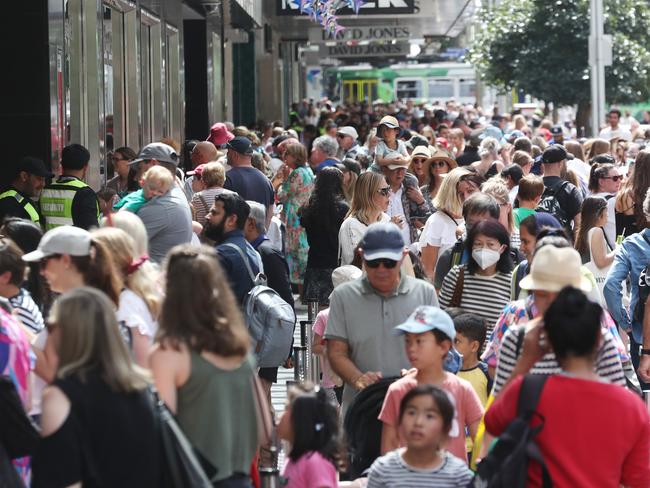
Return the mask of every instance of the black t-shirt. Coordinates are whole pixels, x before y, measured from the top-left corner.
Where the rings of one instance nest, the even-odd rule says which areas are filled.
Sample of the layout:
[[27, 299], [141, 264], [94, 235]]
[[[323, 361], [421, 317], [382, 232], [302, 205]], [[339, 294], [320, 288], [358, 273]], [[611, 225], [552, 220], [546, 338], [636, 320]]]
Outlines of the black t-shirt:
[[481, 159], [478, 153], [478, 148], [474, 148], [467, 146], [462, 154], [457, 157], [456, 159], [458, 166], [467, 166], [476, 161], [478, 161]]
[[267, 278], [267, 286], [273, 289], [279, 294], [281, 298], [292, 306], [294, 306], [294, 299], [291, 289], [291, 285], [289, 277], [289, 269], [285, 258], [281, 252], [273, 248], [269, 240], [264, 240], [256, 249], [261, 256], [264, 272]]
[[99, 226], [98, 215], [98, 200], [95, 191], [90, 187], [86, 187], [78, 190], [76, 193], [72, 203], [72, 207], [73, 225], [86, 230]]
[[83, 383], [76, 375], [56, 380], [53, 384], [61, 389], [71, 404], [70, 412], [59, 429], [52, 434], [42, 439], [33, 458], [33, 488], [67, 486], [80, 482], [86, 487], [100, 486], [113, 487], [130, 487], [161, 486], [160, 440], [151, 400], [146, 390], [130, 393], [114, 392], [96, 373], [90, 372]]
[[267, 209], [274, 201], [274, 191], [270, 181], [262, 172], [253, 167], [235, 167], [226, 173], [224, 188], [236, 192], [244, 199], [255, 201], [263, 205]]
[[338, 252], [339, 244], [338, 235], [340, 227], [349, 209], [348, 205], [345, 201], [341, 201], [336, 204], [333, 214], [335, 218], [330, 227], [323, 224], [323, 219], [316, 214], [312, 214], [309, 219], [301, 218], [301, 224], [306, 232], [307, 238], [309, 245], [307, 268], [316, 269], [335, 269], [338, 265]]
[[543, 178], [544, 184], [546, 188], [557, 188], [555, 195], [558, 202], [565, 214], [568, 221], [572, 221], [579, 212], [580, 212], [583, 199], [582, 195], [579, 189], [572, 184], [567, 182], [560, 188], [562, 180], [559, 176], [547, 176]]

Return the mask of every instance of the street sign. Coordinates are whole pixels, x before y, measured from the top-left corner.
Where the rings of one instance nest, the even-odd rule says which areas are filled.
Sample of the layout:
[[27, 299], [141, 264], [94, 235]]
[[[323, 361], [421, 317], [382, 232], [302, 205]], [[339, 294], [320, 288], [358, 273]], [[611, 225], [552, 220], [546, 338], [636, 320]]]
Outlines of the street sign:
[[349, 58], [360, 57], [358, 58], [374, 57], [407, 56], [410, 52], [410, 44], [405, 42], [398, 42], [394, 44], [392, 43], [357, 45], [338, 44], [329, 46], [325, 44], [319, 45], [319, 53], [320, 57], [338, 58]]
[[309, 27], [309, 41], [312, 43], [318, 43], [336, 41], [342, 42], [351, 41], [380, 41], [389, 40], [406, 41], [423, 37], [421, 26], [405, 25], [397, 26], [393, 25], [367, 26], [356, 26], [341, 25], [346, 28], [335, 38], [330, 38], [328, 33], [320, 27]]
[[[411, 14], [415, 13], [415, 6], [416, 0], [376, 0], [372, 1], [368, 1], [363, 5], [359, 11], [359, 15], [384, 15]], [[302, 15], [299, 9], [294, 3], [289, 0], [276, 0], [276, 14], [279, 16], [295, 16]], [[340, 10], [338, 15], [355, 15], [354, 11], [348, 7]]]

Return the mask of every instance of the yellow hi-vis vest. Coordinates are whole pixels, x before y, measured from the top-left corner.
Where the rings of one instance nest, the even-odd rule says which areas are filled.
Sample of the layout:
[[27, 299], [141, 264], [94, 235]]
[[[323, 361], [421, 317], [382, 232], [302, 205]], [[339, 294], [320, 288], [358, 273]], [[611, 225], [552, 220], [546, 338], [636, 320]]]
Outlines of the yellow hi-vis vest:
[[14, 189], [10, 189], [0, 194], [0, 200], [7, 198], [13, 198], [22, 206], [29, 216], [32, 221], [36, 223], [40, 223], [40, 217], [38, 212], [33, 204], [30, 199], [26, 198]]
[[[73, 225], [72, 203], [77, 192], [78, 191], [89, 186], [84, 182], [75, 178], [71, 178], [63, 181], [59, 180], [44, 188], [41, 194], [40, 202], [41, 210], [46, 222], [45, 229], [47, 231], [60, 226], [67, 225]], [[99, 219], [99, 206], [97, 212]]]

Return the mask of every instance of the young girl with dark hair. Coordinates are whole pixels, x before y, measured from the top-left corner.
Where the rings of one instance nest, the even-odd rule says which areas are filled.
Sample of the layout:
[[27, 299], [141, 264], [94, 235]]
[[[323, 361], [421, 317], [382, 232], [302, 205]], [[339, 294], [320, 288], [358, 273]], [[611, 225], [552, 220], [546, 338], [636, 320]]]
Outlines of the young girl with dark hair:
[[478, 223], [472, 227], [467, 239], [467, 249], [472, 251], [468, 264], [455, 266], [444, 279], [440, 293], [440, 303], [442, 308], [453, 307], [460, 307], [469, 312], [475, 313], [487, 321], [488, 325], [488, 338], [503, 308], [510, 301], [510, 283], [513, 264], [510, 255], [510, 237], [505, 227], [498, 222], [491, 220], [487, 220]]
[[[531, 421], [532, 426], [544, 425], [536, 439], [555, 487], [588, 486], [613, 486], [650, 487], [650, 418], [644, 404], [637, 396], [621, 387], [604, 381], [596, 372], [596, 363], [603, 339], [601, 324], [602, 308], [588, 299], [581, 290], [565, 286], [546, 310], [543, 319], [543, 340], [527, 342], [524, 347], [535, 346], [534, 356], [540, 359], [550, 352], [554, 353], [562, 372], [547, 379]], [[511, 421], [515, 419], [523, 376], [519, 376], [506, 387], [485, 415], [486, 430], [493, 435], [501, 435]], [[528, 468], [528, 486], [541, 486], [540, 471], [534, 462]], [[613, 411], [626, 413], [612, 416]]]
[[401, 400], [398, 421], [398, 426], [407, 447], [391, 451], [377, 459], [370, 468], [367, 488], [421, 488], [430, 487], [449, 488], [467, 485], [473, 475], [465, 462], [445, 450], [445, 444], [450, 434], [454, 420], [455, 408], [449, 393], [433, 385], [421, 384], [410, 390]]
[[291, 444], [289, 459], [283, 474], [285, 488], [338, 488], [337, 469], [341, 461], [339, 438], [339, 427], [336, 407], [329, 399], [324, 389], [308, 384], [304, 384], [290, 390], [287, 407], [277, 427], [278, 436]]

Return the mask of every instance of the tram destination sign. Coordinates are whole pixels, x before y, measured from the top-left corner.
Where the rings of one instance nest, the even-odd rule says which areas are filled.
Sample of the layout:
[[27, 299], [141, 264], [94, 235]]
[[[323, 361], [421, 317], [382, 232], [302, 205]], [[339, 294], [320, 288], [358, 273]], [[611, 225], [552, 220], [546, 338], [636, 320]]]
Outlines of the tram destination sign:
[[336, 41], [342, 42], [353, 41], [383, 41], [387, 40], [406, 41], [423, 37], [421, 26], [403, 25], [399, 26], [391, 25], [369, 26], [352, 26], [342, 25], [346, 28], [338, 34], [333, 40], [326, 31], [319, 27], [313, 27], [309, 28], [309, 41], [312, 43], [318, 43]]
[[406, 42], [398, 42], [396, 43], [378, 43], [362, 45], [353, 45], [339, 44], [331, 45], [321, 44], [319, 47], [319, 56], [333, 58], [354, 58], [404, 56], [410, 54], [410, 45]]
[[[359, 9], [359, 15], [388, 15], [411, 14], [416, 13], [416, 0], [372, 0], [367, 2]], [[276, 0], [276, 14], [279, 16], [297, 16], [302, 15], [298, 7], [290, 0]], [[349, 8], [345, 8], [338, 13], [341, 15], [355, 15], [353, 10]]]

